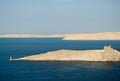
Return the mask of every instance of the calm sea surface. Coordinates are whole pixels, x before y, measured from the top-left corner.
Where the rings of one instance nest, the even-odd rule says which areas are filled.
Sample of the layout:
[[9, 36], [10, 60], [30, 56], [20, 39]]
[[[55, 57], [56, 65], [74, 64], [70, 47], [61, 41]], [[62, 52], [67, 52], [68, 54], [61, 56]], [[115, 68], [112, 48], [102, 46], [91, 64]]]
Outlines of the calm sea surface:
[[34, 38], [29, 38], [7, 39], [9, 38], [3, 39], [4, 38], [0, 39], [0, 81], [120, 81], [120, 62], [105, 63], [105, 62], [81, 62], [27, 62], [23, 61], [9, 62], [9, 60], [8, 60], [10, 56], [13, 56], [13, 58], [17, 58], [19, 57], [37, 54], [44, 53], [49, 51], [53, 51], [63, 49], [79, 50], [94, 49], [101, 49], [106, 45], [110, 45], [115, 49], [119, 50], [120, 52], [120, 41], [66, 41], [61, 39], [49, 38], [43, 38], [37, 39], [39, 38], [32, 39]]

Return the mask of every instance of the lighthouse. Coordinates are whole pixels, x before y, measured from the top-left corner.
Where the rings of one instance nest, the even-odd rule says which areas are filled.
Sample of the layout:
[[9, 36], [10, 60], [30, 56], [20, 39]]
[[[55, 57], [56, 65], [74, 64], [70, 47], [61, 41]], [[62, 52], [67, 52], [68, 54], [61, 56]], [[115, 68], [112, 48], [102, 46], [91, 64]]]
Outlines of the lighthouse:
[[12, 61], [12, 57], [11, 55], [9, 60]]

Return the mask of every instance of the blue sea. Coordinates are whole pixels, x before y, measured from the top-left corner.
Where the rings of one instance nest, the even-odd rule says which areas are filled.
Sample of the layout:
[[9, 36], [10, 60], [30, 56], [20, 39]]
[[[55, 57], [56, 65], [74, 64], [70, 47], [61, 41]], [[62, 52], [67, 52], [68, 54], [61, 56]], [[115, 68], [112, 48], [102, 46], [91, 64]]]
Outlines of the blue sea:
[[60, 38], [1, 38], [0, 41], [0, 81], [120, 81], [120, 62], [77, 62], [36, 62], [18, 61], [9, 62], [9, 57], [12, 56], [13, 58], [17, 58], [25, 56], [38, 54], [45, 53], [45, 52], [59, 50], [64, 49], [75, 50], [102, 49], [106, 45], [110, 45], [115, 49], [120, 51], [120, 41], [73, 41], [63, 40]]

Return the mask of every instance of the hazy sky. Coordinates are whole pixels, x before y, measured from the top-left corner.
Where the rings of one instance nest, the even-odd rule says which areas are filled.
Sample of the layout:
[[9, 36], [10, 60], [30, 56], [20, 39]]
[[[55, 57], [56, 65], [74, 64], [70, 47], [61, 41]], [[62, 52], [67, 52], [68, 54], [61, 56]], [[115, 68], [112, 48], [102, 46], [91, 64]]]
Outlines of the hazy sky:
[[100, 32], [104, 32], [108, 31], [111, 32], [120, 31], [120, 0], [0, 0], [0, 34], [17, 33], [22, 33], [41, 34], [47, 34], [66, 33], [83, 33]]

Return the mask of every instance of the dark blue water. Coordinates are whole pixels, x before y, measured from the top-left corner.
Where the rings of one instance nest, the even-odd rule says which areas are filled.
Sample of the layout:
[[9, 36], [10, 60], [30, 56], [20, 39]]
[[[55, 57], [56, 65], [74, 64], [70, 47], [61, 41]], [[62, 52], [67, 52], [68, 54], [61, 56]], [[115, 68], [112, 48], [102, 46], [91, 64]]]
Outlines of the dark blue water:
[[115, 49], [119, 50], [120, 52], [120, 41], [64, 41], [60, 39], [54, 39], [56, 38], [49, 39], [51, 38], [41, 39], [9, 39], [5, 38], [7, 39], [0, 39], [0, 81], [120, 81], [120, 62], [111, 62], [113, 63], [99, 62], [26, 62], [22, 61], [10, 62], [8, 60], [10, 56], [14, 56], [12, 57], [16, 58], [29, 55], [37, 54], [46, 52], [51, 51], [63, 49], [79, 50], [94, 49], [101, 49], [106, 45], [110, 45]]

